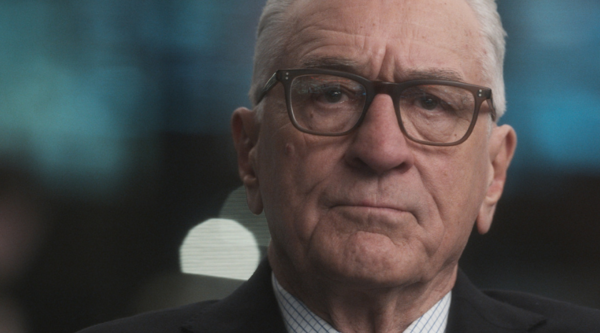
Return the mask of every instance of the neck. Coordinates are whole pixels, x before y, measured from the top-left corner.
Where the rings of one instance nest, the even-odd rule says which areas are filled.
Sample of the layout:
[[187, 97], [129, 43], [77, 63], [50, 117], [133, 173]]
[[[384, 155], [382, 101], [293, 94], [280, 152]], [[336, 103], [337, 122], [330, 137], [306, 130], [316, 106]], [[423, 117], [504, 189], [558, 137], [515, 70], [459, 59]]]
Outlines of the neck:
[[314, 313], [328, 322], [340, 332], [371, 332], [375, 333], [392, 332], [403, 332], [412, 322], [416, 320], [431, 308], [451, 290], [456, 278], [457, 264], [439, 272], [434, 278], [428, 281], [410, 282], [380, 287], [367, 283], [362, 284], [354, 282], [350, 283], [332, 279], [313, 271], [299, 272], [284, 264], [278, 256], [269, 248], [269, 260], [276, 278], [283, 288], [301, 301]]

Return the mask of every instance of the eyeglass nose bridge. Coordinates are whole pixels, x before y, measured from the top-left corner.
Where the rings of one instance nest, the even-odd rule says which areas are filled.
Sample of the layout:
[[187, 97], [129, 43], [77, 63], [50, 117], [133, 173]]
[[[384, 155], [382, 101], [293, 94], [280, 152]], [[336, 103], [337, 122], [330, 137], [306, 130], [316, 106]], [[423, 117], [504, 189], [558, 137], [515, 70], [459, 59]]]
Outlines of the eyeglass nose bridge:
[[367, 87], [368, 90], [371, 90], [369, 95], [371, 95], [371, 102], [376, 96], [377, 95], [384, 94], [389, 95], [393, 100], [394, 98], [394, 92], [398, 91], [399, 86], [397, 83], [378, 81], [373, 81], [375, 82], [371, 82], [371, 87]]
[[402, 89], [398, 83], [378, 81], [373, 81], [366, 87], [367, 93], [367, 98], [365, 102], [364, 108], [361, 116], [355, 127], [356, 128], [361, 125], [366, 115], [369, 110], [372, 103], [378, 94], [379, 95], [384, 94], [390, 96], [391, 99], [394, 106], [394, 111], [396, 115], [398, 123], [403, 133], [406, 135], [402, 123], [397, 105], [398, 105], [398, 101], [399, 95], [398, 91]]

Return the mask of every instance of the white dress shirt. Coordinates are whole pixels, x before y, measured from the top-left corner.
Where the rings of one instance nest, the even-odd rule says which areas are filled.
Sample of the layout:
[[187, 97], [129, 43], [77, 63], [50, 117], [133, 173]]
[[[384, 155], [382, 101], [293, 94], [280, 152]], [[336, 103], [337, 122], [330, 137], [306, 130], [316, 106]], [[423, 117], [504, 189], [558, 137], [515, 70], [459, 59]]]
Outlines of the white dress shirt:
[[[274, 292], [287, 329], [288, 333], [341, 333], [324, 320], [316, 315], [299, 300], [283, 289], [273, 274], [272, 281]], [[451, 298], [451, 292], [449, 292], [431, 308], [424, 314], [412, 323], [402, 333], [416, 333], [420, 332], [427, 333], [444, 333], [447, 323], [448, 316]]]

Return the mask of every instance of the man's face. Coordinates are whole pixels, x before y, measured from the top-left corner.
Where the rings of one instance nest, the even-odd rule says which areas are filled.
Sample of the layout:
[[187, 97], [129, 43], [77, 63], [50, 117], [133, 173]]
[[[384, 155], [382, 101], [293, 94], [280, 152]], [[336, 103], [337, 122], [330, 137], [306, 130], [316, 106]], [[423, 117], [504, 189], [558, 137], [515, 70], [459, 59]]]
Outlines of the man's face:
[[[303, 133], [293, 128], [286, 111], [283, 89], [279, 83], [263, 100], [264, 116], [260, 125], [252, 124], [256, 134], [248, 153], [250, 179], [242, 177], [248, 189], [250, 205], [257, 213], [263, 206], [272, 236], [270, 260], [301, 274], [310, 274], [339, 282], [380, 285], [429, 281], [441, 272], [452, 272], [478, 216], [487, 230], [497, 197], [489, 198], [490, 187], [498, 176], [494, 159], [505, 142], [503, 138], [513, 130], [490, 125], [489, 111], [485, 102], [474, 131], [466, 142], [453, 147], [431, 147], [408, 141], [401, 132], [391, 99], [388, 95], [378, 95], [371, 105], [361, 126], [349, 135], [338, 137], [317, 136]], [[347, 70], [373, 80], [399, 82], [444, 73], [467, 83], [484, 85], [479, 57], [483, 52], [478, 23], [470, 7], [463, 0], [334, 0], [330, 1], [296, 1], [288, 11], [289, 21], [293, 28], [281, 68], [301, 68], [312, 66]], [[506, 161], [506, 166], [513, 152], [509, 145]]]

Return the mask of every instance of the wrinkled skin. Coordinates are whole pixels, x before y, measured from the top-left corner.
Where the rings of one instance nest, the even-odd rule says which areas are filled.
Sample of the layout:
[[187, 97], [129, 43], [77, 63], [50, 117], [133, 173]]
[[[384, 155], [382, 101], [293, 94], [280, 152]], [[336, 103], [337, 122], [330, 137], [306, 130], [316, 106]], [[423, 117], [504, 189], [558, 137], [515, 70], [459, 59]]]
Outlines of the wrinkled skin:
[[[232, 128], [238, 154], [240, 175], [247, 190], [249, 207], [255, 214], [264, 210], [272, 236], [268, 257], [277, 279], [284, 287], [339, 330], [384, 332], [408, 325], [452, 289], [456, 275], [457, 263], [475, 222], [480, 232], [485, 233], [490, 227], [495, 207], [503, 188], [507, 168], [515, 148], [516, 138], [512, 127], [492, 125], [486, 103], [470, 138], [460, 145], [449, 147], [424, 146], [407, 140], [400, 130], [390, 96], [377, 95], [359, 129], [344, 137], [324, 137], [302, 133], [293, 127], [286, 112], [282, 85], [278, 84], [263, 100], [264, 116], [259, 124], [252, 111], [240, 107], [233, 115]], [[462, 0], [335, 0], [331, 1], [298, 1], [286, 12], [293, 30], [280, 68], [324, 67], [347, 70], [374, 80], [400, 82], [409, 79], [443, 76], [473, 84], [489, 86], [483, 79], [480, 58], [483, 53], [478, 22], [469, 6]]]

